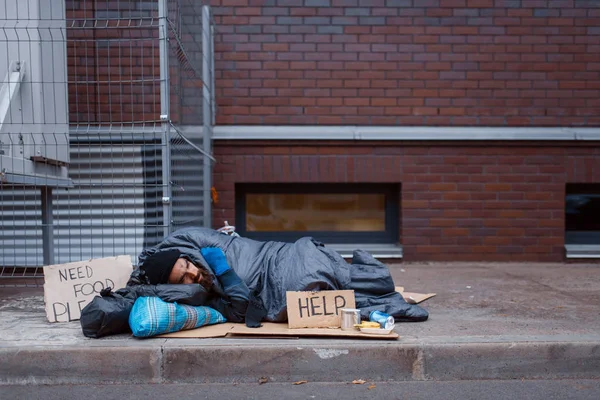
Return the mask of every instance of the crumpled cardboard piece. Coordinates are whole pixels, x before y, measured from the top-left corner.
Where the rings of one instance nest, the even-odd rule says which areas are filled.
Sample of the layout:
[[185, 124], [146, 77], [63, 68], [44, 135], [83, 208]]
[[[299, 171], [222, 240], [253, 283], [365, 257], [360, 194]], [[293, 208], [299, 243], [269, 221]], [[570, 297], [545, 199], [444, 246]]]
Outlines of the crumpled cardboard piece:
[[412, 304], [418, 304], [432, 297], [436, 296], [436, 293], [429, 293], [425, 294], [412, 292], [408, 292], [404, 291], [404, 287], [396, 286], [395, 290], [403, 296], [407, 303]]

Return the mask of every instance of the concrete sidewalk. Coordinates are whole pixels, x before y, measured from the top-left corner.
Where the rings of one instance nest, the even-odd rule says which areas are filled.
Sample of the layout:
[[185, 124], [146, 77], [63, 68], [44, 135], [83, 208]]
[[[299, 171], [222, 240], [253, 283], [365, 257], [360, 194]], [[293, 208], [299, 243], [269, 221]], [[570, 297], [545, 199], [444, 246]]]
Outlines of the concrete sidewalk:
[[374, 381], [399, 380], [533, 379], [600, 379], [600, 264], [405, 264], [390, 266], [397, 285], [413, 292], [436, 292], [437, 296], [421, 304], [430, 311], [430, 320], [422, 323], [397, 324], [396, 330], [402, 337], [397, 341], [304, 338], [293, 339], [222, 338], [218, 339], [136, 339], [127, 334], [99, 339], [87, 339], [82, 335], [79, 323], [51, 324], [45, 321], [42, 288], [0, 288], [0, 384], [47, 384], [255, 382], [264, 377], [273, 382], [291, 382], [301, 380], [324, 382], [347, 382], [357, 378]]

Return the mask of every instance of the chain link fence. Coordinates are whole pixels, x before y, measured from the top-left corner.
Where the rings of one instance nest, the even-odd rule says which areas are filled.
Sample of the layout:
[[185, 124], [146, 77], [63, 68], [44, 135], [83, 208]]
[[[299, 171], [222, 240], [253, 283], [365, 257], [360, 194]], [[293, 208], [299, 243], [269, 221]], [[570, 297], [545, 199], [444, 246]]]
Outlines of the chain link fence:
[[214, 116], [213, 23], [208, 6], [193, 0], [57, 0], [5, 0], [4, 10], [0, 10], [0, 75], [3, 80], [0, 95], [0, 225], [0, 285], [40, 284], [41, 266], [124, 254], [132, 256], [133, 263], [141, 250], [156, 243], [172, 230], [189, 225], [210, 226], [211, 135]]

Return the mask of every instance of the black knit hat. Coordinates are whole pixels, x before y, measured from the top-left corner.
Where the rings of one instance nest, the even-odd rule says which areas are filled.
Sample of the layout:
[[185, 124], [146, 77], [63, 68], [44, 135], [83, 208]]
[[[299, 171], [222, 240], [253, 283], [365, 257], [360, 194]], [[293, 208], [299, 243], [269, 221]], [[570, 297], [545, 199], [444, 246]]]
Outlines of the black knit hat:
[[167, 249], [169, 250], [158, 251], [147, 258], [140, 267], [144, 272], [150, 283], [151, 284], [164, 284], [168, 283], [168, 279], [176, 261], [180, 258], [181, 252], [176, 249]]

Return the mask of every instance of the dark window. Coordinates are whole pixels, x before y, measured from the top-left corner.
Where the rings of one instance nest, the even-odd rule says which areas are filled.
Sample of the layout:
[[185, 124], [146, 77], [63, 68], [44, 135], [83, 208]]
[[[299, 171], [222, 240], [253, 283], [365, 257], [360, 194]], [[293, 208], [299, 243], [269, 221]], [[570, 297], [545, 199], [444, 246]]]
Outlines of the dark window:
[[311, 236], [326, 243], [397, 243], [399, 220], [398, 216], [399, 194], [399, 185], [365, 184], [236, 184], [236, 230], [243, 236], [259, 240], [292, 241], [304, 236]]
[[600, 184], [567, 184], [566, 193], [566, 227], [565, 244], [590, 244], [600, 245]]

